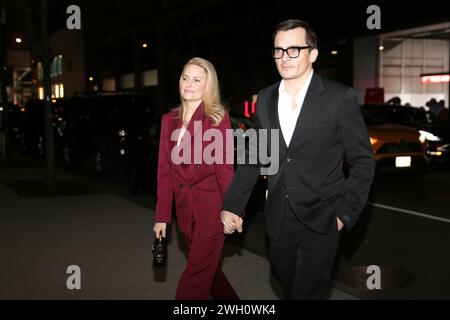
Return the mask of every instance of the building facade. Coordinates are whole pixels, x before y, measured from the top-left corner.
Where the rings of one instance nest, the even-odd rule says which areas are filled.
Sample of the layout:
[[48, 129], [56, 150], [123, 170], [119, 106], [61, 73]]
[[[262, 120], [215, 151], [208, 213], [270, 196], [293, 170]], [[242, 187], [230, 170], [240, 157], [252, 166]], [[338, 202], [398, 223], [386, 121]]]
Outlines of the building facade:
[[360, 103], [364, 103], [366, 99], [366, 88], [382, 88], [384, 92], [383, 101], [396, 99], [402, 103], [417, 107], [423, 107], [432, 99], [443, 102], [448, 109], [449, 103], [450, 22], [446, 22], [419, 27], [395, 31], [372, 36], [357, 38], [354, 42], [354, 59], [353, 63], [354, 81], [354, 86], [357, 91]]

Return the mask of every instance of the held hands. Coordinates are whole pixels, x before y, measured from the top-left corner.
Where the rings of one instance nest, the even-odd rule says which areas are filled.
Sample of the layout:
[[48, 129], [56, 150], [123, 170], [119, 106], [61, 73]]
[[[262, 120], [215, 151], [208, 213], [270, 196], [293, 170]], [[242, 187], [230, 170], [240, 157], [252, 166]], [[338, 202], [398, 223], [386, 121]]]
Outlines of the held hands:
[[242, 231], [243, 219], [239, 216], [231, 212], [223, 210], [222, 212], [221, 210], [221, 221], [224, 227], [224, 233], [227, 234], [231, 234], [235, 232], [237, 230], [240, 234]]
[[343, 229], [344, 225], [340, 219], [338, 218], [336, 218], [337, 220], [338, 231], [341, 231]]
[[163, 237], [164, 239], [166, 236], [166, 231], [167, 223], [155, 223], [153, 230], [157, 238]]
[[[231, 234], [235, 232], [237, 230], [240, 234], [242, 231], [243, 219], [239, 216], [228, 211], [223, 210], [222, 212], [221, 210], [221, 221], [224, 227], [224, 233], [227, 234]], [[344, 228], [344, 224], [342, 222], [339, 218], [335, 218], [337, 219], [337, 225], [338, 231], [340, 231]]]

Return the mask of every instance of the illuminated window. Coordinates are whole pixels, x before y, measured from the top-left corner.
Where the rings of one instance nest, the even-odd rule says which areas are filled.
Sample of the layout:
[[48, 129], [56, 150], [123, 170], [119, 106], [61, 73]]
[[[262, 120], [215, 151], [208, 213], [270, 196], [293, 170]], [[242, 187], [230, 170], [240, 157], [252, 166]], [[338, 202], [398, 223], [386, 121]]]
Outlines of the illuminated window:
[[[116, 82], [114, 78], [111, 78], [103, 80], [103, 90], [106, 91], [115, 91], [116, 89]], [[145, 81], [144, 84], [145, 86]]]
[[53, 93], [52, 97], [57, 98], [63, 98], [64, 96], [64, 85], [61, 83], [60, 83], [52, 86], [52, 93]]
[[40, 100], [44, 100], [44, 89], [43, 87], [39, 87], [38, 90], [38, 97]]
[[37, 65], [37, 77], [39, 81], [42, 81], [43, 79], [43, 67], [42, 63], [39, 62]]
[[63, 57], [64, 56], [60, 55], [53, 58], [51, 66], [51, 77], [54, 77], [59, 76], [63, 74], [62, 61]]
[[55, 86], [54, 84], [54, 88], [55, 96], [56, 98], [60, 98], [59, 90], [59, 86], [57, 83]]
[[61, 55], [58, 56], [57, 69], [58, 75], [63, 75], [63, 56]]
[[55, 77], [56, 75], [56, 58], [57, 57], [53, 58], [50, 71], [50, 75], [51, 77]]
[[450, 74], [437, 74], [435, 75], [421, 75], [421, 77], [422, 83], [426, 84], [430, 83], [431, 84], [438, 84], [449, 83], [450, 81]]

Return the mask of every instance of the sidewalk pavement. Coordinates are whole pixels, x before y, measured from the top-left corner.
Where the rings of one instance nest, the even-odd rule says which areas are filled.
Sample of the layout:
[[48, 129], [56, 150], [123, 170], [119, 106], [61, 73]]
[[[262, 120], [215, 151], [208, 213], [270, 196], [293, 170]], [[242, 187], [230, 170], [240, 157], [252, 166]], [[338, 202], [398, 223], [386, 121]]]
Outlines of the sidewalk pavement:
[[[0, 253], [2, 262], [0, 266], [0, 299], [173, 299], [178, 279], [186, 264], [186, 256], [174, 224], [170, 229], [170, 237], [168, 249], [168, 264], [166, 268], [156, 270], [152, 266], [151, 248], [153, 237], [152, 231], [154, 212], [114, 194], [102, 193], [78, 196], [70, 196], [27, 198], [20, 197], [7, 187], [3, 182], [44, 177], [45, 168], [21, 168], [9, 169], [1, 168], [0, 173]], [[227, 243], [224, 250], [223, 269], [241, 299], [262, 300], [280, 299], [280, 285], [271, 275], [269, 263], [266, 259]], [[81, 267], [81, 290], [69, 290], [65, 284], [70, 275], [66, 271], [71, 264]], [[345, 300], [356, 298], [337, 289], [332, 289], [330, 299]], [[68, 173], [59, 172], [58, 177], [63, 180], [72, 178]]]

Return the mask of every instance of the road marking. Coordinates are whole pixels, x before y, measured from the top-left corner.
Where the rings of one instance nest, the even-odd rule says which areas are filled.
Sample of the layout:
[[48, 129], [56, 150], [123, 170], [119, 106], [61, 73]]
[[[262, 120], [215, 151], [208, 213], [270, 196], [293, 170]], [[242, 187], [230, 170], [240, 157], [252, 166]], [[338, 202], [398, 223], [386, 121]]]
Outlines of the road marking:
[[369, 205], [380, 208], [389, 210], [396, 211], [424, 218], [438, 221], [448, 223], [450, 223], [450, 219], [448, 219], [431, 215], [414, 211], [403, 209], [385, 205], [374, 203], [366, 203]]

